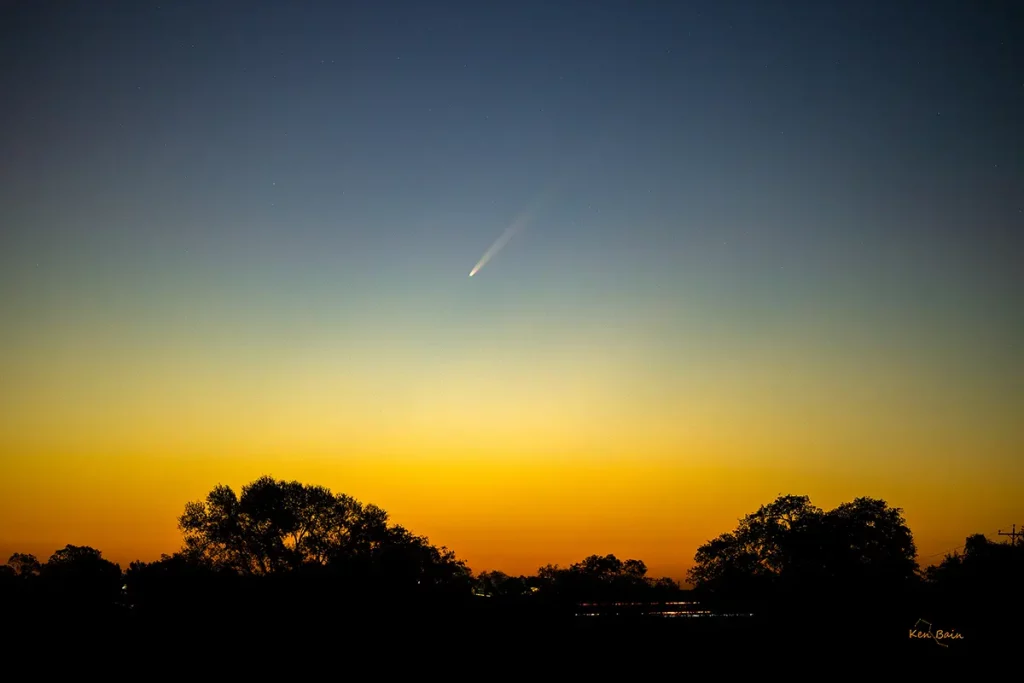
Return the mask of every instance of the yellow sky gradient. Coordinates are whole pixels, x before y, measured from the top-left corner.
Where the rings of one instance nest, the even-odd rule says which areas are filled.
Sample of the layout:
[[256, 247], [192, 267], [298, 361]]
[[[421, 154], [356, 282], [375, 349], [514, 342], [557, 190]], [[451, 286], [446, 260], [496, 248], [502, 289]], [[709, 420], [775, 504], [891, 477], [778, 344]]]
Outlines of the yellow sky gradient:
[[[3, 61], [0, 190], [0, 563], [14, 550], [46, 557], [67, 543], [93, 546], [121, 565], [181, 549], [175, 518], [219, 483], [238, 489], [262, 475], [326, 486], [388, 510], [394, 522], [453, 550], [474, 569], [526, 573], [600, 553], [644, 560], [652, 574], [683, 578], [698, 546], [781, 494], [805, 494], [826, 510], [859, 496], [879, 497], [904, 510], [925, 565], [973, 535], [1024, 525], [1024, 296], [1020, 57], [989, 4], [958, 2], [978, 17], [888, 12], [870, 39], [830, 10], [784, 16], [782, 2], [694, 13], [681, 2], [650, 3], [650, 12], [576, 12], [488, 2], [442, 12], [411, 2], [376, 13], [335, 2], [297, 13], [197, 14], [136, 3], [123, 21], [95, 11], [63, 16], [49, 4], [25, 2], [38, 11], [4, 13], [19, 58]], [[470, 279], [470, 270], [496, 241], [504, 246]]]
[[656, 361], [613, 346], [562, 345], [484, 354], [414, 354], [407, 348], [347, 349], [345, 354], [311, 347], [276, 356], [276, 364], [257, 365], [247, 355], [167, 353], [106, 348], [75, 356], [54, 342], [4, 364], [18, 391], [5, 394], [0, 430], [4, 475], [0, 480], [0, 554], [23, 550], [45, 556], [66, 543], [94, 545], [115, 561], [152, 560], [181, 546], [175, 522], [186, 501], [200, 498], [219, 482], [237, 488], [263, 474], [321, 484], [386, 508], [394, 521], [453, 549], [475, 569], [529, 574], [545, 563], [569, 564], [595, 552], [642, 559], [654, 574], [683, 578], [698, 544], [734, 527], [736, 520], [782, 493], [806, 494], [826, 509], [860, 495], [880, 497], [904, 508], [925, 565], [973, 532], [992, 533], [1019, 514], [1020, 435], [1010, 420], [985, 405], [945, 393], [923, 391], [927, 377], [913, 378], [913, 364], [904, 362], [898, 376], [884, 362], [856, 369], [806, 353], [775, 353], [773, 365], [754, 355], [707, 355], [699, 365], [668, 377]]
[[215, 334], [189, 346], [186, 334], [140, 340], [97, 325], [52, 330], [0, 359], [8, 389], [0, 397], [0, 554], [26, 550], [43, 556], [68, 543], [94, 546], [122, 565], [135, 558], [150, 560], [180, 547], [175, 519], [187, 501], [202, 498], [218, 482], [238, 488], [262, 474], [324, 485], [389, 511], [393, 520], [456, 550], [474, 568], [530, 573], [548, 562], [566, 564], [596, 552], [643, 559], [654, 573], [682, 579], [696, 548], [779, 494], [805, 494], [825, 509], [860, 496], [880, 497], [904, 509], [925, 564], [975, 531], [988, 533], [1019, 520], [1022, 436], [1010, 398], [973, 392], [971, 376], [935, 373], [936, 359], [893, 346], [832, 353], [820, 338], [812, 345], [718, 345], [671, 355], [621, 331], [591, 328], [494, 335], [504, 341], [455, 347], [382, 334], [376, 344], [347, 340], [342, 332], [307, 337], [314, 341], [244, 346], [217, 345]]
[[622, 458], [597, 461], [578, 458], [488, 459], [484, 456], [400, 458], [382, 455], [360, 460], [340, 460], [323, 456], [298, 457], [132, 456], [20, 460], [0, 489], [3, 551], [25, 550], [45, 554], [67, 542], [92, 545], [123, 564], [135, 558], [152, 559], [179, 546], [175, 520], [186, 500], [200, 498], [218, 481], [238, 487], [264, 473], [323, 484], [386, 508], [394, 520], [455, 549], [475, 570], [494, 569], [527, 574], [546, 562], [566, 564], [596, 552], [643, 559], [654, 573], [682, 577], [699, 543], [734, 526], [736, 519], [782, 492], [808, 493], [816, 503], [827, 508], [861, 494], [879, 496], [904, 507], [924, 557], [960, 544], [968, 533], [987, 529], [988, 520], [1009, 516], [1016, 487], [1008, 479], [996, 487], [985, 473], [930, 470], [896, 471], [884, 476], [829, 469], [698, 464], [642, 463]]

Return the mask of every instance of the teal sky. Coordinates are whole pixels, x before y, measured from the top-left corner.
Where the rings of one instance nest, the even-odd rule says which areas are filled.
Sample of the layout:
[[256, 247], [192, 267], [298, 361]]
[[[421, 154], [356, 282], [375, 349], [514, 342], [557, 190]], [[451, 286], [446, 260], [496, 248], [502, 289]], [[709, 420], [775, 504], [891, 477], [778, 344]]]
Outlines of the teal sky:
[[[378, 428], [439, 450], [499, 430], [502, 448], [657, 449], [660, 458], [683, 463], [712, 446], [756, 462], [792, 448], [810, 463], [875, 469], [940, 461], [943, 469], [1019, 477], [1024, 399], [1024, 89], [1020, 7], [1012, 2], [544, 2], [204, 3], [190, 0], [165, 4], [12, 2], [0, 10], [0, 380], [0, 450], [35, 488], [27, 459], [131, 450], [150, 437], [156, 449], [211, 442], [210, 449], [248, 453], [266, 425], [268, 449], [311, 448], [348, 453], [345, 431], [360, 431], [362, 449]], [[508, 226], [551, 187], [556, 188], [524, 228], [471, 280], [467, 273]], [[922, 510], [956, 488], [950, 477]]]

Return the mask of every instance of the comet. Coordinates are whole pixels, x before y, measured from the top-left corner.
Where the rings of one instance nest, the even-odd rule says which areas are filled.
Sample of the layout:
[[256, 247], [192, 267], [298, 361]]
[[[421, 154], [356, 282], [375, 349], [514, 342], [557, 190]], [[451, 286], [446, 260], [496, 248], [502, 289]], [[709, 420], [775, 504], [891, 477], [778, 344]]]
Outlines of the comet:
[[536, 200], [523, 211], [486, 251], [470, 272], [468, 277], [473, 277], [519, 232], [531, 222], [540, 206], [552, 191], [553, 187], [549, 187], [538, 196]]
[[524, 214], [525, 215], [511, 224], [487, 250], [469, 273], [469, 277], [472, 277], [496, 254], [510, 241], [512, 237], [523, 228], [531, 216]]
[[[469, 273], [470, 278], [476, 275], [515, 235], [523, 230], [533, 219], [535, 215], [540, 209], [563, 184], [567, 178], [574, 174], [574, 169], [584, 165], [588, 160], [581, 158], [573, 162], [566, 163], [554, 175], [536, 197], [486, 251]], [[606, 136], [602, 136], [595, 146], [595, 151], [603, 146]], [[593, 160], [588, 161], [592, 164]]]

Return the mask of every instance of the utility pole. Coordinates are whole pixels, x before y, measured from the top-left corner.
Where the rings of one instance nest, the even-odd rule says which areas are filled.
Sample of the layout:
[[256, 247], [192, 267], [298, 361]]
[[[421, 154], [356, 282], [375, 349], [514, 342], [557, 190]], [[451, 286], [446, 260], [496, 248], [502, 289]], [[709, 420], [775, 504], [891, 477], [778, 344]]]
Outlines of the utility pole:
[[1024, 529], [1020, 532], [1016, 532], [1016, 525], [1012, 524], [1010, 532], [1003, 532], [1000, 530], [997, 531], [998, 535], [1010, 536], [1010, 545], [1014, 547], [1017, 543], [1017, 539], [1024, 538]]

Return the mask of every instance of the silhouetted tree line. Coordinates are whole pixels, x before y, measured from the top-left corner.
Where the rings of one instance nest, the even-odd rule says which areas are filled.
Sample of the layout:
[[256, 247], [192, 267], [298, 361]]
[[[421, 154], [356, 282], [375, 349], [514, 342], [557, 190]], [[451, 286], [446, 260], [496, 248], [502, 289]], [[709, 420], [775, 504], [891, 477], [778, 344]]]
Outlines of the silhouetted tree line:
[[827, 511], [814, 507], [806, 496], [782, 496], [740, 520], [737, 528], [700, 546], [688, 578], [695, 588], [685, 592], [673, 579], [649, 577], [643, 561], [595, 555], [567, 567], [544, 566], [534, 576], [512, 576], [496, 571], [474, 574], [453, 552], [390, 522], [386, 511], [325, 488], [263, 477], [243, 487], [240, 496], [227, 486], [216, 486], [203, 501], [189, 502], [178, 521], [185, 541], [180, 551], [150, 563], [134, 562], [124, 571], [93, 548], [68, 545], [43, 562], [28, 554], [14, 554], [0, 570], [0, 597], [7, 613], [77, 628], [102, 624], [134, 624], [142, 628], [229, 619], [256, 632], [329, 622], [336, 628], [376, 622], [392, 629], [454, 617], [469, 630], [483, 623], [533, 619], [535, 624], [565, 624], [581, 611], [580, 603], [603, 605], [700, 601], [702, 607], [721, 613], [753, 614], [763, 628], [784, 629], [789, 634], [842, 629], [870, 640], [886, 630], [901, 638], [918, 617], [977, 636], [997, 637], [1006, 614], [1021, 606], [1011, 587], [1024, 566], [1024, 546], [992, 542], [978, 534], [967, 539], [964, 550], [923, 571], [917, 565], [915, 543], [901, 511], [878, 499], [860, 498]]
[[[930, 624], [933, 631], [956, 632], [988, 646], [1024, 635], [1024, 629], [1016, 625], [1016, 616], [1024, 604], [1011, 579], [1020, 577], [1024, 562], [1024, 544], [995, 543], [978, 534], [967, 539], [964, 553], [949, 553], [940, 564], [921, 569], [916, 560], [916, 548], [902, 511], [881, 500], [863, 497], [826, 511], [814, 506], [806, 496], [782, 496], [741, 519], [735, 530], [699, 546], [688, 577], [701, 601], [720, 610], [751, 610], [765, 622], [789, 633], [834, 633], [853, 645], [872, 647], [887, 636], [894, 642], [906, 642], [910, 629], [920, 621]], [[957, 648], [967, 641], [947, 641]]]

